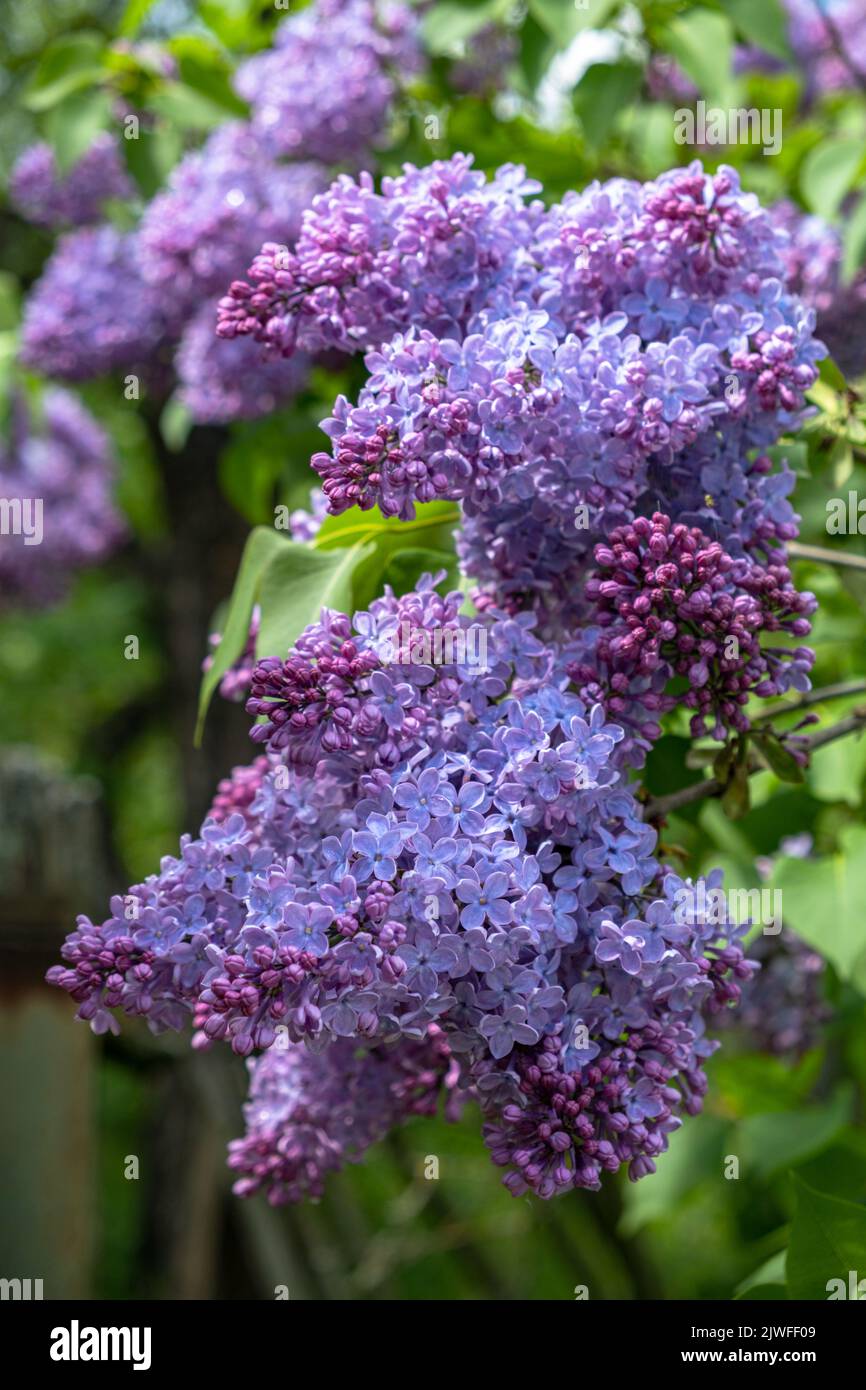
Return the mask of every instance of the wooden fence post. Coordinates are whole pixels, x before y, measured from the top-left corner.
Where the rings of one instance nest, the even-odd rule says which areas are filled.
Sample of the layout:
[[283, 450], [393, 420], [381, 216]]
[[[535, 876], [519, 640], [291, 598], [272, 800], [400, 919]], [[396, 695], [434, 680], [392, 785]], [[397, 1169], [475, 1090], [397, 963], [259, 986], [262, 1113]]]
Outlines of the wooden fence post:
[[46, 968], [60, 959], [59, 947], [79, 910], [95, 910], [106, 897], [107, 874], [98, 785], [90, 778], [70, 777], [32, 749], [12, 747], [0, 752], [0, 1075], [0, 1165], [8, 1198], [0, 1238], [0, 1278], [31, 1280], [31, 1298], [38, 1279], [45, 1299], [86, 1298], [90, 1294], [95, 1227], [95, 1169], [93, 1101], [94, 1041], [88, 1027], [74, 1020], [70, 998], [43, 982]]

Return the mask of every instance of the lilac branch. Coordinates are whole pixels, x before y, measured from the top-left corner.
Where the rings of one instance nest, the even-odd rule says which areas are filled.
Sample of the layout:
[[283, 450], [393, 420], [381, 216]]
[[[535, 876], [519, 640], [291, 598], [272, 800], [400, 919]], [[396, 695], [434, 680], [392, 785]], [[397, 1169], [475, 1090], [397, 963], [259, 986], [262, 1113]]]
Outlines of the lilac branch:
[[[659, 820], [674, 812], [705, 798], [719, 796], [726, 790], [726, 783], [714, 777], [687, 786], [665, 796], [651, 799], [646, 803], [644, 814], [646, 820]], [[843, 720], [798, 741], [799, 746], [809, 755], [817, 749], [851, 733], [860, 732], [866, 729], [866, 707], [859, 707]], [[756, 764], [748, 768], [748, 775], [765, 770], [763, 764]]]

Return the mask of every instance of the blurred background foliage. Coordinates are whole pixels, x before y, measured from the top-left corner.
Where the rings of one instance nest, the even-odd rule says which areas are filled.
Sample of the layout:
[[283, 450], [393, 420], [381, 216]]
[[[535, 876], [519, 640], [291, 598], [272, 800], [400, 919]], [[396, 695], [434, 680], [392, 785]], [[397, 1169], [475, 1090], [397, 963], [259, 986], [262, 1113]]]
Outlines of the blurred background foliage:
[[[864, 902], [866, 898], [866, 741], [845, 740], [819, 751], [802, 785], [785, 784], [767, 770], [751, 780], [751, 806], [736, 819], [716, 801], [699, 802], [671, 819], [663, 835], [669, 859], [705, 870], [721, 863], [738, 885], [758, 886], [760, 862], [774, 856], [776, 882], [790, 882], [791, 925], [826, 958], [827, 1021], [803, 1055], [769, 1056], [734, 1031], [711, 1064], [707, 1110], [675, 1136], [656, 1177], [546, 1204], [507, 1195], [482, 1148], [475, 1115], [456, 1126], [419, 1119], [332, 1182], [321, 1205], [289, 1213], [229, 1198], [222, 1144], [240, 1129], [243, 1063], [192, 1056], [184, 1040], [155, 1040], [133, 1027], [100, 1045], [94, 1100], [98, 1221], [90, 1294], [99, 1297], [269, 1296], [284, 1283], [294, 1298], [572, 1298], [581, 1284], [595, 1297], [729, 1298], [754, 1289], [785, 1296], [785, 1252], [792, 1241], [788, 1289], [821, 1297], [819, 1232], [854, 1227], [866, 1274], [866, 1138], [862, 1126], [866, 1072]], [[687, 100], [665, 90], [672, 71], [712, 103], [782, 109], [785, 140], [772, 159], [750, 145], [701, 151], [708, 164], [731, 162], [763, 200], [787, 198], [841, 227], [847, 278], [856, 276], [866, 250], [866, 77], [854, 65], [848, 85], [816, 93], [791, 51], [782, 0], [634, 0], [439, 0], [423, 7], [430, 71], [400, 101], [380, 171], [469, 150], [484, 170], [519, 159], [554, 199], [598, 176], [650, 177], [694, 154], [674, 140], [674, 109]], [[208, 431], [192, 426], [177, 403], [126, 402], [113, 381], [84, 387], [81, 395], [112, 435], [121, 463], [119, 493], [131, 539], [110, 563], [79, 578], [64, 603], [41, 613], [10, 611], [0, 618], [0, 721], [4, 742], [43, 748], [68, 775], [90, 774], [103, 790], [114, 889], [145, 875], [199, 819], [229, 747], [245, 758], [247, 720], [240, 706], [223, 709], [223, 736], [199, 754], [191, 752], [193, 709], [178, 693], [176, 656], [165, 643], [166, 607], [177, 537], [172, 470], [198, 468], [194, 506], [240, 545], [249, 525], [271, 521], [275, 501], [298, 507], [310, 494], [309, 458], [335, 392], [357, 383], [358, 366], [320, 375], [293, 406], [266, 419]], [[8, 0], [0, 37], [0, 185], [23, 147], [44, 137], [67, 168], [101, 128], [112, 128], [115, 96], [148, 116], [146, 138], [122, 143], [143, 199], [151, 195], [183, 151], [244, 108], [228, 83], [236, 59], [266, 46], [286, 8], [248, 0]], [[857, 383], [866, 362], [864, 326], [847, 379], [827, 368], [797, 454], [803, 543], [827, 547], [826, 499], [866, 487], [866, 413]], [[866, 687], [866, 570], [802, 559], [797, 582], [817, 592], [815, 687], [851, 683], [851, 693], [817, 712], [836, 719], [863, 701]], [[51, 241], [0, 202], [2, 365], [9, 367], [22, 294], [39, 274]], [[459, 92], [454, 71], [474, 37], [498, 32], [509, 38], [490, 90]], [[698, 775], [683, 768], [684, 731], [674, 718], [648, 765], [649, 791], [662, 796]], [[809, 858], [778, 857], [785, 837], [809, 835]], [[187, 642], [193, 675], [206, 652], [204, 625]], [[854, 534], [831, 543], [866, 560], [866, 537]], [[736, 61], [747, 45], [772, 55], [759, 69]], [[140, 659], [123, 660], [122, 643], [129, 632], [140, 636]], [[141, 1180], [123, 1177], [127, 1154], [141, 1156]], [[727, 1155], [740, 1158], [739, 1180], [724, 1180]], [[171, 77], [155, 59], [162, 48], [177, 60]], [[424, 1179], [430, 1157], [439, 1159], [439, 1182]], [[111, 214], [124, 226], [135, 211], [119, 205]]]

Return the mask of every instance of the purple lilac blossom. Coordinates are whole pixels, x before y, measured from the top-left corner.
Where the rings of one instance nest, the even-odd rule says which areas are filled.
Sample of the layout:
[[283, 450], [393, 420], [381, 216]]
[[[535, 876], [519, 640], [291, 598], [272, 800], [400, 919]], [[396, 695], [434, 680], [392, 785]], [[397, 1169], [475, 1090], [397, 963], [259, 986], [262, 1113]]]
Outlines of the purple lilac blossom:
[[134, 195], [134, 188], [121, 159], [115, 138], [103, 132], [66, 174], [58, 172], [54, 152], [48, 144], [40, 142], [29, 147], [19, 156], [10, 174], [9, 195], [15, 209], [30, 222], [51, 229], [83, 226], [100, 220], [104, 206], [110, 200], [131, 200]]
[[369, 0], [315, 0], [307, 8], [283, 21], [276, 31], [273, 48], [244, 61], [233, 79], [237, 93], [251, 104], [253, 130], [278, 155], [338, 164], [368, 156], [385, 135], [399, 80], [421, 69], [416, 17], [404, 5], [393, 3], [377, 4]]
[[272, 1206], [322, 1196], [325, 1176], [351, 1162], [358, 1162], [372, 1144], [410, 1116], [436, 1114], [443, 1099], [446, 1118], [457, 1119], [464, 1098], [458, 1087], [459, 1071], [440, 1029], [431, 1024], [426, 1038], [361, 1052], [349, 1041], [336, 1042], [319, 1054], [299, 1045], [275, 1046], [248, 1064], [251, 1072], [250, 1098], [244, 1108], [246, 1136], [229, 1144], [229, 1167], [239, 1175], [233, 1188], [240, 1197], [264, 1192]]
[[[179, 857], [164, 858], [159, 873], [112, 902], [112, 916], [99, 927], [82, 918], [48, 977], [71, 993], [96, 1031], [118, 1027], [113, 1011], [144, 1016], [153, 1030], [181, 1027], [192, 1016], [199, 1046], [225, 1039], [241, 1056], [272, 1047], [280, 1037], [321, 1051], [348, 1041], [372, 1051], [424, 1040], [436, 1026], [459, 1064], [460, 1087], [478, 1096], [494, 1161], [510, 1166], [509, 1188], [549, 1196], [570, 1186], [598, 1187], [603, 1171], [650, 1172], [672, 1129], [701, 1105], [706, 1018], [734, 1003], [749, 973], [735, 925], [678, 924], [675, 881], [655, 860], [656, 836], [613, 762], [623, 731], [572, 692], [558, 652], [534, 638], [531, 619], [487, 611], [488, 661], [483, 671], [421, 661], [419, 649], [382, 665], [403, 623], [432, 642], [438, 630], [464, 631], [460, 594], [439, 595], [427, 575], [413, 592], [397, 599], [390, 591], [353, 619], [324, 610], [285, 659], [260, 660], [253, 673], [249, 712], [266, 718], [252, 730], [270, 765], [251, 804], [236, 773], [198, 839], [183, 838]], [[278, 1200], [297, 1194], [281, 1188], [278, 1167], [273, 1181]]]
[[207, 301], [185, 327], [175, 359], [179, 396], [197, 423], [222, 423], [230, 420], [260, 418], [288, 404], [305, 388], [308, 369], [308, 361], [301, 353], [289, 359], [266, 354], [260, 345], [250, 340], [217, 338], [214, 331], [215, 305]]
[[115, 464], [107, 435], [73, 395], [56, 387], [45, 392], [37, 410], [20, 396], [13, 400], [10, 434], [0, 453], [0, 495], [9, 506], [20, 502], [23, 516], [29, 505], [39, 501], [42, 521], [37, 532], [33, 528], [34, 513], [30, 510], [27, 530], [40, 540], [29, 544], [26, 533], [0, 535], [0, 591], [4, 600], [41, 606], [62, 596], [76, 571], [99, 563], [118, 545], [124, 534], [123, 522], [112, 498]]
[[370, 177], [340, 179], [313, 204], [294, 248], [265, 247], [253, 265], [250, 282], [235, 282], [221, 303], [219, 331], [223, 336], [251, 335], [285, 354], [331, 346], [367, 354], [368, 379], [354, 405], [341, 396], [323, 426], [333, 446], [313, 459], [333, 513], [358, 504], [409, 520], [417, 503], [444, 497], [462, 502], [465, 522], [458, 544], [463, 565], [495, 603], [516, 612], [529, 605], [543, 617], [542, 634], [560, 638], [587, 616], [581, 585], [596, 543], [614, 527], [656, 510], [701, 530], [735, 556], [784, 563], [784, 542], [797, 536], [797, 519], [787, 499], [795, 479], [785, 464], [773, 465], [766, 451], [799, 422], [825, 346], [814, 337], [815, 313], [788, 285], [791, 238], [726, 166], [709, 176], [697, 162], [642, 185], [622, 178], [593, 184], [548, 210], [526, 197], [538, 190], [520, 169], [506, 167], [488, 182], [462, 155], [384, 182], [378, 194]]
[[243, 122], [232, 122], [216, 130], [199, 149], [185, 156], [169, 176], [167, 187], [150, 202], [141, 223], [137, 243], [144, 279], [183, 306], [187, 313], [199, 307], [202, 298], [219, 292], [231, 276], [239, 272], [261, 244], [278, 236], [291, 240], [299, 233], [301, 212], [326, 182], [325, 172], [316, 163], [281, 164], [270, 157], [253, 130]]
[[135, 236], [106, 225], [76, 231], [61, 238], [26, 303], [22, 332], [22, 361], [35, 371], [75, 383], [110, 372], [129, 370], [144, 372], [152, 367], [154, 357], [163, 341], [170, 341], [177, 326], [173, 304], [142, 280]]

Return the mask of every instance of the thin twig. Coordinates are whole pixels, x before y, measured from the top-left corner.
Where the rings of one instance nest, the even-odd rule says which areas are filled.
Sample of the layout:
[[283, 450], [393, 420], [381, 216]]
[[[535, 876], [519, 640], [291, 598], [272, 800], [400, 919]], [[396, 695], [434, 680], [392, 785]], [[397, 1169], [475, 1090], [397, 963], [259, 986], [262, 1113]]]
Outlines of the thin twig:
[[786, 543], [787, 553], [793, 557], [862, 570], [866, 570], [866, 557], [849, 554], [843, 551], [837, 551], [830, 548], [815, 546], [792, 541]]
[[[646, 820], [656, 820], [705, 798], [719, 796], [725, 789], [725, 783], [714, 777], [687, 786], [665, 796], [649, 800], [646, 804], [644, 816]], [[866, 707], [861, 707], [839, 722], [802, 739], [806, 751], [811, 754], [814, 750], [849, 734], [866, 729]], [[749, 776], [765, 768], [757, 765], [748, 769]]]
[[826, 686], [808, 692], [795, 702], [780, 702], [772, 705], [756, 719], [755, 724], [763, 724], [780, 715], [795, 714], [802, 710], [827, 701], [852, 695], [866, 693], [866, 680], [859, 679]]
[[835, 17], [825, 10], [818, 0], [812, 0], [825, 25], [831, 41], [832, 46], [837, 56], [848, 71], [861, 91], [866, 92], [866, 75], [858, 68], [846, 47], [844, 37], [836, 24]]

